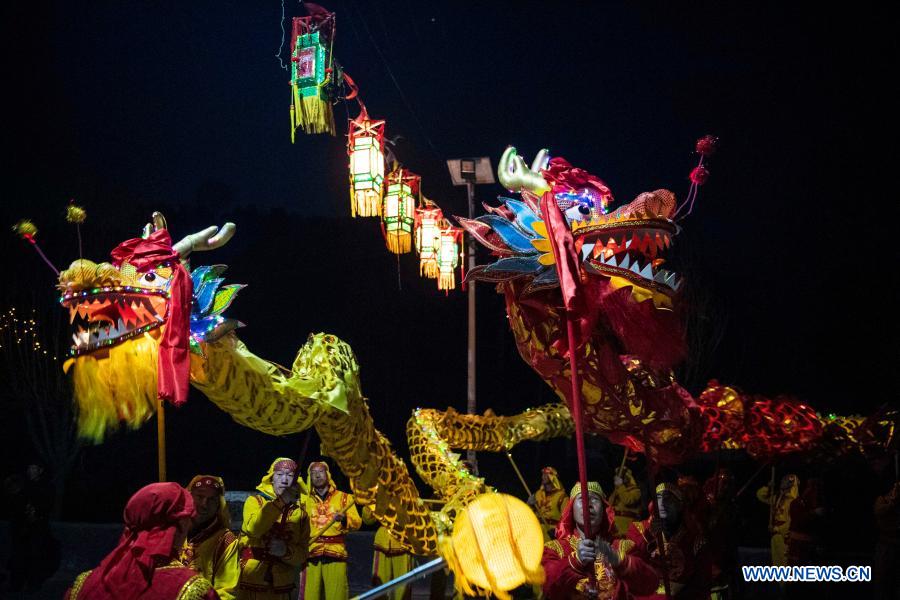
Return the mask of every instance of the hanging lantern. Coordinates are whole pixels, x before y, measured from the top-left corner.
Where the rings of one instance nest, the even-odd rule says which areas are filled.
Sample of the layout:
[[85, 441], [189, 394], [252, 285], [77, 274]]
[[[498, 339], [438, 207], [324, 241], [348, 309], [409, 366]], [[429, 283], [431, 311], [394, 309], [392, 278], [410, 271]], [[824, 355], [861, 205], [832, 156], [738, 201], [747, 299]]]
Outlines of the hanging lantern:
[[440, 208], [425, 200], [426, 206], [415, 209], [415, 244], [420, 260], [420, 275], [424, 277], [434, 279], [438, 278], [439, 270], [437, 258], [440, 247], [440, 227], [443, 220], [443, 215]]
[[349, 122], [348, 143], [351, 196], [351, 215], [365, 217], [381, 216], [383, 193], [384, 171], [384, 136], [385, 120], [370, 120], [364, 106], [359, 116]]
[[292, 94], [291, 117], [291, 134], [293, 143], [295, 131], [299, 128], [308, 133], [327, 133], [334, 134], [335, 127], [331, 101], [331, 96], [335, 87], [334, 82], [340, 79], [340, 69], [333, 59], [331, 49], [334, 36], [334, 14], [314, 5], [306, 4], [307, 8], [316, 6], [309, 16], [293, 18], [291, 56], [291, 82]]
[[402, 254], [410, 252], [415, 215], [416, 199], [419, 194], [420, 182], [420, 177], [405, 169], [399, 168], [387, 176], [385, 193], [382, 210], [382, 225], [388, 249], [395, 254]]
[[462, 236], [463, 232], [462, 228], [454, 227], [448, 224], [440, 229], [440, 245], [437, 258], [439, 271], [438, 284], [438, 289], [447, 291], [455, 288], [455, 275], [454, 270], [460, 264], [461, 246]]

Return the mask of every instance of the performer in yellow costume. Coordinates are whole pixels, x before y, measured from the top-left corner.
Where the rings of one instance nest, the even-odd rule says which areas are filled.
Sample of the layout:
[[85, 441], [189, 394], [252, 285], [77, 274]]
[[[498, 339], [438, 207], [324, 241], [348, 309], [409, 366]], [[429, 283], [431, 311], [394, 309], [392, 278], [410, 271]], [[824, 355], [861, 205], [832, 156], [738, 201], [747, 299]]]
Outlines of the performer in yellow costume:
[[757, 491], [757, 498], [770, 506], [770, 525], [769, 529], [771, 534], [771, 556], [773, 565], [787, 565], [786, 545], [790, 527], [790, 504], [798, 497], [799, 483], [798, 476], [789, 473], [782, 478], [778, 495], [774, 494], [770, 486], [764, 486]]
[[345, 543], [345, 534], [361, 527], [361, 520], [352, 495], [336, 489], [327, 464], [323, 462], [312, 462], [308, 468], [309, 484], [309, 493], [305, 498], [305, 508], [309, 516], [311, 527], [308, 564], [300, 577], [300, 600], [347, 600], [349, 593], [347, 574], [347, 553]]
[[231, 519], [224, 496], [224, 484], [221, 478], [209, 475], [197, 475], [190, 482], [187, 488], [193, 499], [197, 513], [179, 554], [179, 560], [184, 566], [194, 569], [210, 582], [222, 600], [234, 600], [237, 595], [237, 588], [240, 572], [238, 552], [238, 538], [230, 529]]
[[[383, 526], [379, 526], [376, 532], [373, 545], [374, 550], [372, 572], [372, 586], [380, 585], [408, 573], [414, 567], [414, 560], [412, 555], [400, 545], [398, 541], [390, 535], [389, 531]], [[410, 600], [412, 588], [404, 585], [396, 588], [384, 596], [392, 600]], [[370, 525], [378, 523], [369, 507], [363, 507], [362, 518], [364, 523]]]
[[620, 475], [614, 477], [614, 489], [608, 500], [609, 504], [613, 506], [615, 513], [615, 524], [617, 535], [621, 537], [625, 536], [632, 521], [636, 520], [639, 516], [641, 496], [641, 491], [628, 467], [623, 467]]
[[568, 496], [559, 479], [555, 468], [548, 466], [541, 469], [541, 487], [528, 499], [528, 503], [538, 515], [545, 533], [545, 541], [553, 539], [556, 527], [560, 520], [563, 511], [568, 500]]
[[272, 465], [257, 488], [258, 493], [247, 498], [244, 505], [240, 555], [241, 571], [239, 587], [241, 600], [289, 600], [293, 591], [297, 568], [303, 566], [306, 562], [309, 539], [309, 520], [302, 503], [298, 502], [301, 490], [296, 481], [297, 464], [289, 458], [278, 458]]

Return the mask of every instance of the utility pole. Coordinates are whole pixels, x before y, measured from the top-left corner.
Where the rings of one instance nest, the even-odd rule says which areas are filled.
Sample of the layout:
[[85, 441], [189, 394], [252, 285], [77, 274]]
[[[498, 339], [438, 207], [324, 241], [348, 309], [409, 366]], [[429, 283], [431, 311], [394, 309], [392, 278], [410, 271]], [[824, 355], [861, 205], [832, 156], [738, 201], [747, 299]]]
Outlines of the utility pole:
[[[465, 185], [467, 190], [468, 210], [468, 219], [475, 219], [475, 185], [480, 184], [491, 184], [495, 183], [490, 159], [486, 157], [465, 159], [452, 159], [447, 162], [453, 184], [458, 186]], [[467, 414], [477, 414], [476, 380], [476, 287], [473, 283], [469, 283], [467, 291], [467, 311], [468, 315], [467, 324]], [[467, 233], [465, 237], [467, 250], [466, 267], [469, 272], [476, 266], [475, 251], [475, 242]], [[467, 459], [477, 467], [476, 451], [468, 450]]]

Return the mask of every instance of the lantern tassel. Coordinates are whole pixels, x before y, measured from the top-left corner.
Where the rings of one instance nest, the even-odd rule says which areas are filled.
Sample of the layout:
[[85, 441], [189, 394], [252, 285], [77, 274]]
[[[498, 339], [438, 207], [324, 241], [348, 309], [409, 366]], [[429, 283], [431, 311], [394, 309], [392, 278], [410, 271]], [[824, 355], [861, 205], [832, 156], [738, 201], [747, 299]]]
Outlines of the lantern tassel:
[[435, 260], [431, 259], [429, 260], [425, 260], [420, 263], [420, 275], [426, 278], [433, 279], [438, 278], [439, 274], [439, 269], [437, 264]]
[[438, 284], [438, 289], [446, 291], [455, 289], [455, 274], [452, 270], [449, 272], [442, 272], [439, 277]]
[[299, 91], [295, 86], [295, 101], [297, 105], [295, 112], [298, 127], [302, 128], [305, 133], [328, 133], [333, 135], [335, 131], [335, 126], [333, 112], [330, 103], [324, 100], [317, 95], [306, 96], [300, 95]]
[[404, 254], [410, 252], [410, 236], [406, 235], [400, 236], [392, 234], [388, 234], [387, 239], [387, 246], [390, 252], [397, 254]]
[[293, 102], [290, 107], [290, 120], [291, 144], [295, 143], [295, 133], [296, 129], [295, 110]]

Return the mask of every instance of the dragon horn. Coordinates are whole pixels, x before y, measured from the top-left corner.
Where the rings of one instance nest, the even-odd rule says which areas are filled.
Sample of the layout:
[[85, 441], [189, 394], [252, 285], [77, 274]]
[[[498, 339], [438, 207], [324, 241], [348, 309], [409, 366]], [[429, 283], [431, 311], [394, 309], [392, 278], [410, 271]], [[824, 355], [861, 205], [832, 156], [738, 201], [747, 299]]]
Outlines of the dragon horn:
[[498, 179], [503, 186], [512, 191], [530, 191], [539, 196], [551, 189], [540, 173], [541, 169], [546, 166], [549, 155], [548, 149], [543, 149], [537, 154], [531, 169], [526, 165], [522, 157], [517, 154], [515, 147], [509, 145], [500, 158], [498, 169]]
[[214, 225], [195, 233], [188, 235], [174, 245], [173, 249], [177, 251], [182, 259], [186, 259], [193, 251], [206, 251], [216, 249], [226, 244], [234, 234], [236, 228], [234, 223], [229, 222], [224, 224], [221, 230]]

